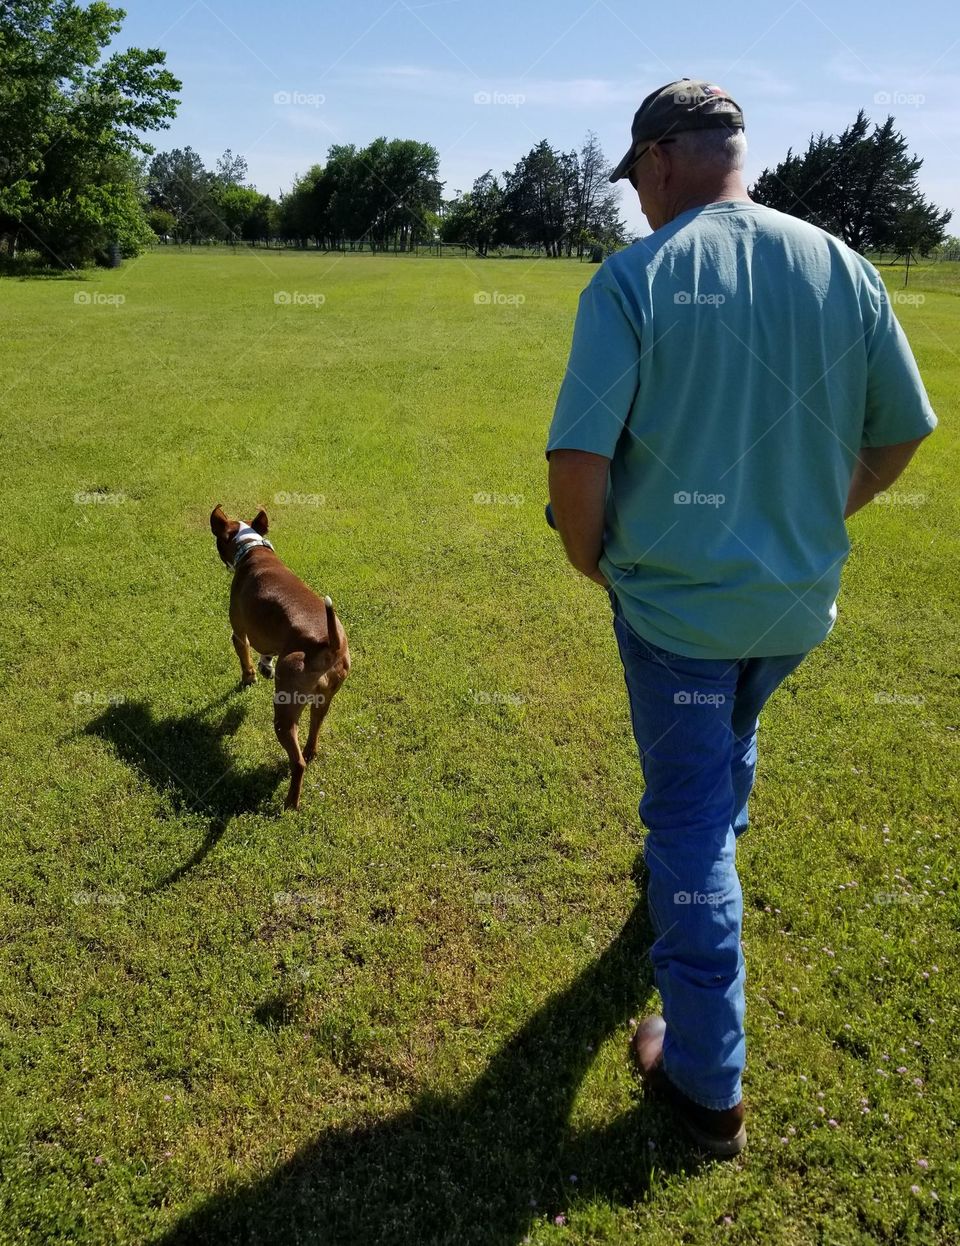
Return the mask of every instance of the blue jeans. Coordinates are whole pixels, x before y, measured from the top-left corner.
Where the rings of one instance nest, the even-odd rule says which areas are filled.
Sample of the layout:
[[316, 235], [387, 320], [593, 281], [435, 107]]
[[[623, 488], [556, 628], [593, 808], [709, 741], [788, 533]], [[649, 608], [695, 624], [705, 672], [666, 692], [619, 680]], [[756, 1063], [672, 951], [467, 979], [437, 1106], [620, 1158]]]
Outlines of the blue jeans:
[[712, 1110], [732, 1107], [741, 1100], [741, 1077], [745, 1062], [744, 1005], [744, 960], [741, 947], [742, 894], [735, 866], [736, 838], [748, 825], [748, 802], [756, 768], [758, 714], [773, 691], [806, 655], [723, 660], [687, 658], [647, 643], [629, 627], [613, 594], [615, 632], [624, 669], [634, 734], [639, 748], [645, 787], [638, 811], [647, 830], [644, 847], [649, 911], [656, 938], [650, 953], [666, 1026], [663, 1056], [666, 1075], [687, 1097]]

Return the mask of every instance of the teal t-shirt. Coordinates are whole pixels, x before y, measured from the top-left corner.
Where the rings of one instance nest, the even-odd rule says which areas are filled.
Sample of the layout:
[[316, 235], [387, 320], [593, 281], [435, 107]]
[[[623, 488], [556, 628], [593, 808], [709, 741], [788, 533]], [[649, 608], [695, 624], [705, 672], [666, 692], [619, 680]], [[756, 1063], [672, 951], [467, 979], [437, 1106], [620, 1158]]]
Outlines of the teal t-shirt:
[[876, 269], [835, 237], [807, 223], [748, 201], [723, 201], [690, 210], [604, 262], [580, 296], [569, 362], [558, 398], [546, 450], [577, 449], [611, 458], [601, 570], [610, 582], [630, 625], [641, 637], [662, 648], [690, 657], [733, 658], [803, 653], [822, 641], [834, 623], [841, 568], [850, 550], [843, 515], [857, 450], [921, 438], [937, 424], [913, 357]]

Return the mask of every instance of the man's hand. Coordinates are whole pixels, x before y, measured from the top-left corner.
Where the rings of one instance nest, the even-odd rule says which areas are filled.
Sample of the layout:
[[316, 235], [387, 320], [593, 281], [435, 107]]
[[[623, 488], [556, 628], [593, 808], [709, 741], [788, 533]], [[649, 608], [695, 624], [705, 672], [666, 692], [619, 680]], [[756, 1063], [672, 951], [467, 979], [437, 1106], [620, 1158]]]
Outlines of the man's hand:
[[570, 563], [585, 576], [604, 587], [609, 587], [598, 566], [602, 550], [605, 503], [610, 460], [605, 457], [583, 451], [559, 449], [551, 452], [549, 462], [549, 493], [555, 524], [563, 542]]

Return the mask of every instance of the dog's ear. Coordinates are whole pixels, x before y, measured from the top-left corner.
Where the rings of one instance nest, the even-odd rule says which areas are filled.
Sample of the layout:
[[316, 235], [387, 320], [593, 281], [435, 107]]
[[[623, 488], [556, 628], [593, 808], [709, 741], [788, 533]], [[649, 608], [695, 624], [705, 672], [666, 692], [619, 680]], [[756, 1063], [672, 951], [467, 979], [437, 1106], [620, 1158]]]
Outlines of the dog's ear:
[[265, 511], [261, 508], [253, 519], [250, 524], [253, 530], [261, 536], [265, 536], [268, 532], [269, 524], [268, 517]]
[[210, 526], [213, 533], [216, 537], [221, 538], [225, 536], [230, 522], [228, 518], [222, 509], [222, 507], [219, 503], [214, 509], [210, 517]]

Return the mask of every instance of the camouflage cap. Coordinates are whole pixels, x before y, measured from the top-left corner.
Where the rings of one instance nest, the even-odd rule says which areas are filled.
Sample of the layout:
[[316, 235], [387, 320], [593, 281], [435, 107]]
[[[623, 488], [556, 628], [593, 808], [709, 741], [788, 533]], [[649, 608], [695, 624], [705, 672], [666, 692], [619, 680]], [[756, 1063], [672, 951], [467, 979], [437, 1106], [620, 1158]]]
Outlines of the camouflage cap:
[[612, 183], [625, 177], [644, 145], [659, 141], [675, 133], [711, 128], [744, 129], [743, 113], [738, 104], [720, 87], [706, 80], [683, 78], [657, 89], [645, 98], [636, 112], [632, 124], [632, 144], [609, 178]]

